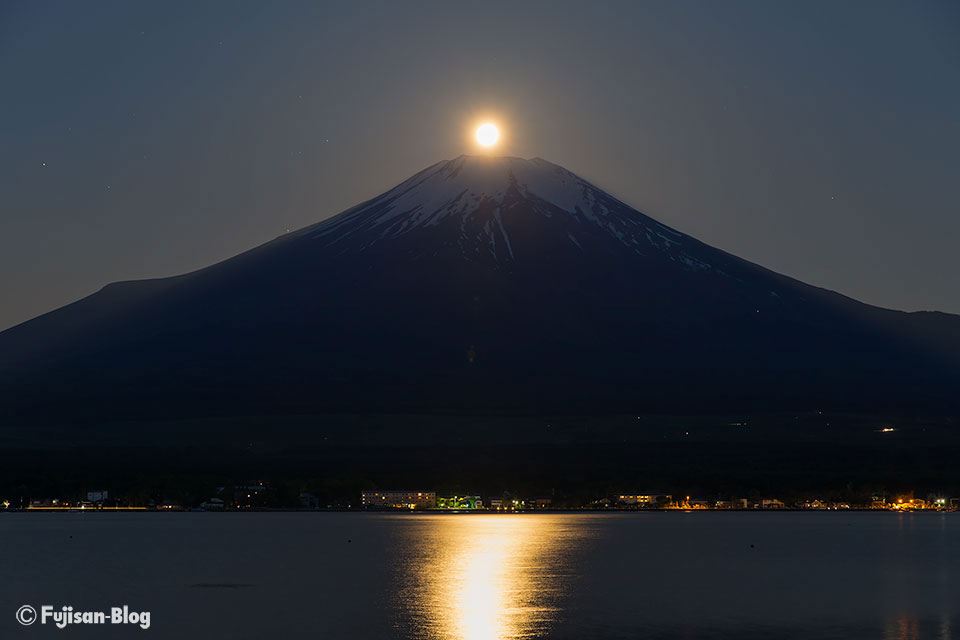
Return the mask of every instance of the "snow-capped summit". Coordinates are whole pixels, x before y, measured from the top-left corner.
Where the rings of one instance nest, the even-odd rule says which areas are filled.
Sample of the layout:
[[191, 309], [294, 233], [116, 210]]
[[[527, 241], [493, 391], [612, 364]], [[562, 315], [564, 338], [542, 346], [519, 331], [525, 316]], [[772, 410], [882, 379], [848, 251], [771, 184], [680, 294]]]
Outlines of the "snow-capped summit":
[[409, 224], [437, 224], [446, 215], [469, 215], [487, 202], [500, 207], [508, 206], [519, 198], [541, 203], [544, 207], [574, 214], [578, 211], [593, 212], [599, 190], [565, 169], [539, 158], [528, 160], [512, 157], [464, 156], [436, 164], [410, 178], [382, 196], [389, 203], [389, 212], [378, 218], [377, 224], [387, 224], [401, 216], [410, 216]]
[[363, 251], [413, 232], [442, 227], [451, 228], [462, 257], [469, 260], [491, 258], [497, 262], [523, 259], [510, 230], [536, 223], [529, 218], [555, 219], [550, 225], [565, 228], [565, 242], [579, 251], [591, 237], [606, 236], [636, 253], [666, 252], [671, 258], [689, 267], [709, 268], [709, 264], [685, 249], [684, 235], [638, 212], [568, 170], [540, 158], [524, 159], [513, 157], [463, 156], [432, 165], [379, 196], [338, 216], [302, 230], [298, 235], [311, 237], [327, 246], [339, 246], [345, 251]]
[[0, 408], [15, 421], [63, 409], [73, 418], [115, 419], [142, 414], [193, 415], [341, 411], [386, 412], [569, 411], [584, 412], [780, 410], [800, 406], [858, 408], [957, 406], [956, 386], [960, 383], [960, 318], [943, 314], [904, 313], [874, 308], [756, 266], [659, 223], [565, 169], [541, 159], [463, 156], [427, 167], [385, 193], [344, 212], [205, 269], [173, 278], [113, 284], [85, 299], [0, 334]]

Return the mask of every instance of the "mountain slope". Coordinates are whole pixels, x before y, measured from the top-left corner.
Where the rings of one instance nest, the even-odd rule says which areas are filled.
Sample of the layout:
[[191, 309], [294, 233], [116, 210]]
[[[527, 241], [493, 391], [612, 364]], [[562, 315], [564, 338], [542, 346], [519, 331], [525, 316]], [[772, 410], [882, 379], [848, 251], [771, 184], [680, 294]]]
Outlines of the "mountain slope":
[[7, 421], [68, 416], [95, 419], [221, 414], [359, 411], [549, 412], [754, 410], [820, 406], [852, 408], [955, 408], [954, 390], [960, 377], [960, 318], [943, 314], [909, 314], [874, 308], [755, 266], [654, 221], [562, 168], [541, 159], [462, 157], [427, 168], [384, 194], [329, 219], [202, 270], [173, 278], [113, 284], [85, 299], [0, 334], [0, 398]]

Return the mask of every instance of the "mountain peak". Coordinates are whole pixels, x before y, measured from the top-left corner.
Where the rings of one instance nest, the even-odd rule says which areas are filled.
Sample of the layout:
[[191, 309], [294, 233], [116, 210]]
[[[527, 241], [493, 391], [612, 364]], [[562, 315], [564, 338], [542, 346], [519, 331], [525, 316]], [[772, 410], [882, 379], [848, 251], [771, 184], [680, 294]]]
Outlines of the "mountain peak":
[[[456, 245], [465, 259], [472, 260], [489, 257], [498, 263], [517, 259], [516, 245], [512, 240], [512, 229], [544, 242], [548, 237], [560, 238], [568, 251], [584, 251], [585, 245], [612, 244], [620, 251], [643, 255], [651, 251], [669, 253], [689, 266], [706, 266], [702, 261], [677, 250], [686, 236], [638, 212], [565, 168], [538, 157], [530, 159], [506, 156], [462, 155], [453, 159], [435, 163], [379, 196], [332, 218], [296, 233], [296, 237], [306, 236], [349, 253], [363, 251], [415, 233], [446, 231], [439, 234], [439, 244]], [[420, 242], [412, 251], [434, 250], [438, 242]]]
[[[441, 190], [446, 193], [460, 193], [457, 188], [464, 189], [470, 195], [501, 197], [513, 188], [519, 190], [521, 195], [534, 194], [543, 199], [558, 200], [553, 203], [572, 213], [585, 187], [596, 189], [563, 167], [539, 158], [528, 159], [506, 156], [462, 155], [454, 159], [441, 162], [414, 176], [411, 180], [428, 173], [422, 185], [429, 188], [436, 187], [442, 182], [447, 184]], [[396, 190], [405, 186], [406, 182], [398, 186]]]

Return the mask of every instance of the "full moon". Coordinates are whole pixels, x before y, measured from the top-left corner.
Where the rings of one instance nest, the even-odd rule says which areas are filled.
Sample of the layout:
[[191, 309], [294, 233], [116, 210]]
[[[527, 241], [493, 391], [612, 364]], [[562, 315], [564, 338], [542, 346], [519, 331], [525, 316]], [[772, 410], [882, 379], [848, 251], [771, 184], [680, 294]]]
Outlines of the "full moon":
[[476, 136], [477, 142], [483, 146], [491, 146], [495, 144], [499, 137], [499, 131], [493, 124], [487, 123], [479, 127], [476, 132]]

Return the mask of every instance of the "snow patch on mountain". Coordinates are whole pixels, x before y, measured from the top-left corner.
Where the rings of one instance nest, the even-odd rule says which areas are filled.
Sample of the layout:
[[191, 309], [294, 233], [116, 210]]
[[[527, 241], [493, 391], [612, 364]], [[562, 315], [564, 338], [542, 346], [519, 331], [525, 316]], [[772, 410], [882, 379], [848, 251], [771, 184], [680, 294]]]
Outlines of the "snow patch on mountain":
[[[341, 243], [356, 235], [363, 235], [362, 250], [413, 232], [437, 227], [455, 219], [460, 233], [456, 241], [465, 257], [478, 254], [480, 242], [497, 261], [518, 259], [508, 231], [513, 210], [522, 204], [524, 213], [532, 212], [547, 218], [566, 215], [589, 234], [589, 229], [599, 230], [639, 255], [647, 255], [651, 249], [663, 253], [693, 269], [710, 269], [712, 265], [691, 255], [683, 247], [690, 241], [688, 237], [640, 213], [564, 168], [539, 158], [527, 159], [508, 157], [462, 156], [432, 165], [378, 197], [295, 235], [308, 235], [327, 246]], [[583, 252], [583, 243], [568, 233], [572, 245]]]

